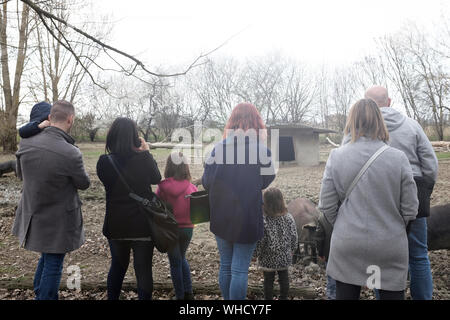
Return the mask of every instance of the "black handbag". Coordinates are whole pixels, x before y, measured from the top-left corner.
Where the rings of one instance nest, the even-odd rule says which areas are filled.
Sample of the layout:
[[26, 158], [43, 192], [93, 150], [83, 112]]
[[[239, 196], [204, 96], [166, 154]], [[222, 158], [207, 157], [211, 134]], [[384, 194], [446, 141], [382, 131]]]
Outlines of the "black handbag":
[[173, 214], [166, 204], [153, 193], [151, 199], [141, 197], [135, 193], [127, 183], [113, 159], [111, 155], [107, 156], [122, 182], [129, 191], [129, 197], [137, 201], [140, 205], [141, 210], [147, 219], [149, 225], [152, 241], [159, 252], [166, 253], [176, 245], [178, 241], [178, 225]]

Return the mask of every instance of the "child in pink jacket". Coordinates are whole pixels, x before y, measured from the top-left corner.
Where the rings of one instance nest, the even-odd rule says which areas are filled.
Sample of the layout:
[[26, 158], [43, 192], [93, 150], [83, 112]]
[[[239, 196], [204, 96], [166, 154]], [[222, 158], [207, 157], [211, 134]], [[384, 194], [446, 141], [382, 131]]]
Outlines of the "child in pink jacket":
[[191, 183], [191, 177], [187, 160], [181, 153], [172, 153], [167, 160], [164, 175], [165, 179], [159, 183], [156, 193], [160, 198], [172, 206], [174, 215], [179, 227], [179, 238], [178, 243], [168, 254], [170, 264], [171, 276], [175, 291], [176, 296], [176, 300], [193, 300], [193, 295], [191, 278], [189, 265], [185, 255], [193, 234], [193, 225], [190, 219], [190, 199], [185, 196], [197, 191], [197, 187]]

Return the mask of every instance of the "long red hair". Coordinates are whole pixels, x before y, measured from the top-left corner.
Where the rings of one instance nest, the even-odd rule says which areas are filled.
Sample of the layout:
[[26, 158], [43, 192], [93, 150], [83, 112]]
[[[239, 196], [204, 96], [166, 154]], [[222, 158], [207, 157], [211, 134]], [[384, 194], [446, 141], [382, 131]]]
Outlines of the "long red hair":
[[267, 129], [260, 114], [256, 107], [252, 104], [248, 103], [240, 103], [234, 108], [230, 117], [225, 127], [224, 131], [223, 138], [226, 138], [228, 130], [236, 130], [240, 129], [244, 131], [244, 132], [250, 129], [256, 129], [258, 136], [261, 129]]

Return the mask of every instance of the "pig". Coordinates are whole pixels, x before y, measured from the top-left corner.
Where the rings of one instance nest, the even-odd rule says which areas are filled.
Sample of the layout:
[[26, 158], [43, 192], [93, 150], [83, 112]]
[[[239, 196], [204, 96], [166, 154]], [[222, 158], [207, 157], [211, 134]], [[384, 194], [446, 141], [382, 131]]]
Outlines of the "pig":
[[16, 173], [16, 161], [14, 160], [10, 160], [12, 161], [3, 162], [5, 163], [0, 163], [0, 177], [2, 177], [2, 175], [7, 173], [14, 172]]
[[433, 206], [430, 210], [430, 215], [427, 219], [427, 230], [428, 250], [432, 251], [433, 250], [450, 249], [450, 203], [445, 205]]
[[[314, 262], [317, 262], [316, 251], [314, 243], [315, 231], [318, 224], [319, 212], [314, 204], [310, 200], [303, 198], [298, 198], [288, 203], [288, 211], [293, 217], [295, 221], [297, 229], [298, 239], [299, 243], [304, 243], [306, 252], [310, 251], [310, 253]], [[294, 263], [296, 263], [299, 253], [300, 253], [298, 248], [294, 256]]]
[[[310, 243], [316, 241], [316, 232], [318, 224], [319, 212], [310, 200], [302, 198], [298, 198], [289, 203], [288, 210], [292, 215], [296, 223], [299, 241], [301, 243]], [[450, 249], [450, 204], [435, 206], [430, 209], [430, 215], [427, 219], [427, 227], [428, 249], [431, 251], [445, 249]]]

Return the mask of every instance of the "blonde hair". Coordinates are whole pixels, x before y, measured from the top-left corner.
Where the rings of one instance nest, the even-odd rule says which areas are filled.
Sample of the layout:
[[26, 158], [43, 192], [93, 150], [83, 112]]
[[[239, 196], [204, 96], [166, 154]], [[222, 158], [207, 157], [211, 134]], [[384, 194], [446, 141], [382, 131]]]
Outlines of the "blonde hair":
[[357, 141], [360, 137], [364, 136], [374, 140], [377, 139], [387, 142], [389, 139], [389, 133], [384, 122], [381, 112], [376, 102], [370, 99], [361, 99], [354, 104], [351, 108], [344, 132], [345, 135], [350, 134], [351, 136], [351, 142]]

